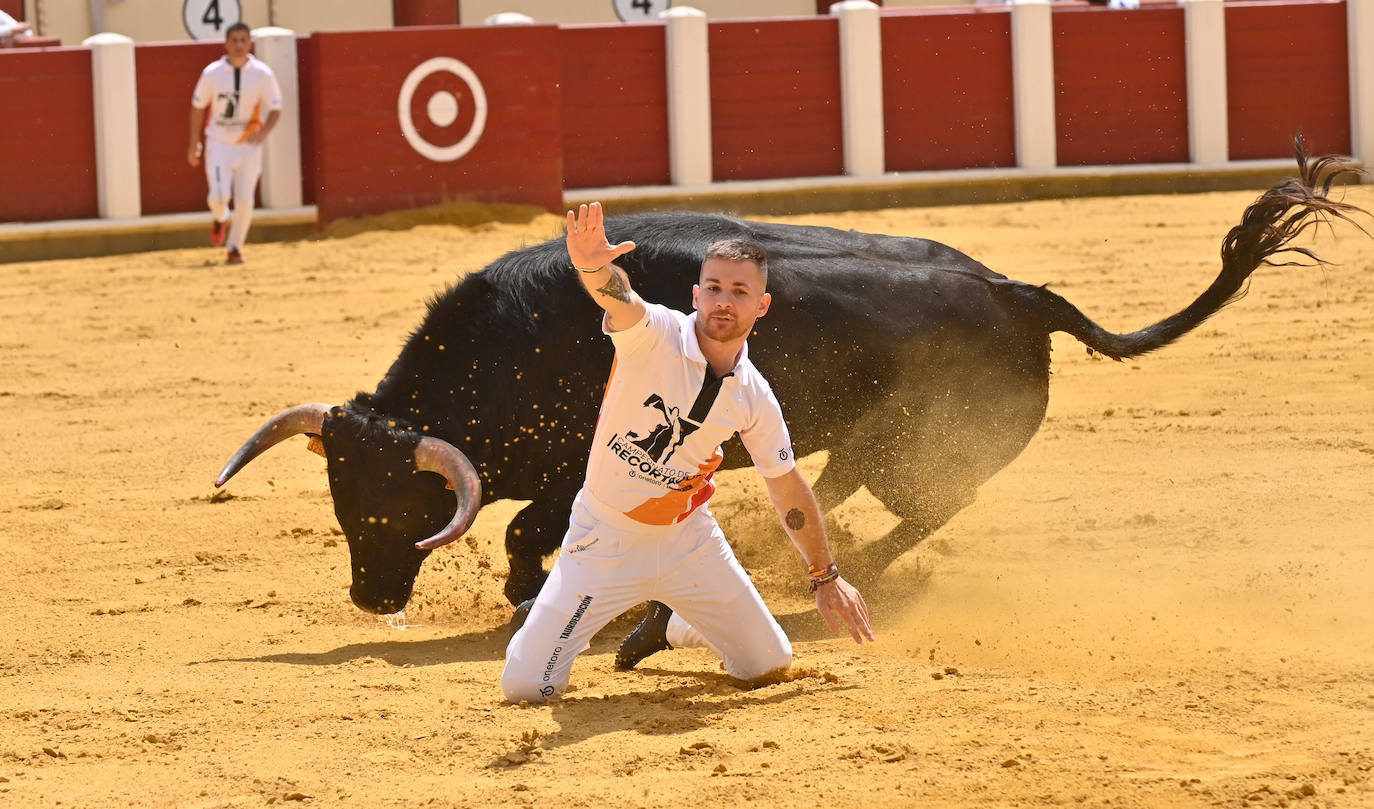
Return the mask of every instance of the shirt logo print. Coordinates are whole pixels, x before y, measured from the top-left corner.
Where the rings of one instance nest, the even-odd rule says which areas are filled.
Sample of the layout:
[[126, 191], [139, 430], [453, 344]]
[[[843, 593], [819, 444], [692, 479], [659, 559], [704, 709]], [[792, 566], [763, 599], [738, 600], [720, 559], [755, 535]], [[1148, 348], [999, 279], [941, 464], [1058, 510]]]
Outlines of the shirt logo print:
[[653, 393], [645, 401], [642, 406], [656, 408], [661, 413], [662, 421], [644, 436], [629, 430], [625, 435], [638, 447], [657, 463], [667, 463], [689, 435], [699, 429], [699, 425], [680, 417], [680, 408], [668, 406], [659, 394]]

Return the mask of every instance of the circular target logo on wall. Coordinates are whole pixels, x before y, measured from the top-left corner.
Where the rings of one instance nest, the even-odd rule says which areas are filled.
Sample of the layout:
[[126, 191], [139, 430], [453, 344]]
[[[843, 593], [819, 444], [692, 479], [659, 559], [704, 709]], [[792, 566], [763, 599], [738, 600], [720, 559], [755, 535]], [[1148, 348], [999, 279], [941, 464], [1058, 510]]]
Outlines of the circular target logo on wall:
[[186, 30], [192, 39], [199, 41], [223, 41], [228, 27], [243, 20], [240, 0], [185, 0], [183, 7], [183, 22]]
[[657, 20], [659, 15], [671, 6], [671, 0], [612, 0], [617, 15], [621, 21], [630, 22]]
[[487, 117], [487, 100], [482, 83], [474, 71], [464, 63], [451, 57], [435, 57], [413, 68], [403, 81], [398, 98], [398, 116], [403, 136], [418, 153], [435, 162], [451, 162], [467, 154], [483, 134]]

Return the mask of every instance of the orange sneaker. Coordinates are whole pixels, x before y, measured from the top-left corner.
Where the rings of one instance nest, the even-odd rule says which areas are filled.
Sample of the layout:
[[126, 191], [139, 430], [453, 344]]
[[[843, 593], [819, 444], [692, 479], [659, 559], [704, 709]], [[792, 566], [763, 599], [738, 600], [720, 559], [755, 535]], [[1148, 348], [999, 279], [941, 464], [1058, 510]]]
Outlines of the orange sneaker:
[[226, 264], [234, 265], [244, 263], [244, 258], [241, 252], [238, 248], [230, 248], [227, 253]]
[[210, 244], [213, 246], [223, 246], [227, 233], [227, 221], [220, 221], [216, 220], [212, 222], [210, 233]]

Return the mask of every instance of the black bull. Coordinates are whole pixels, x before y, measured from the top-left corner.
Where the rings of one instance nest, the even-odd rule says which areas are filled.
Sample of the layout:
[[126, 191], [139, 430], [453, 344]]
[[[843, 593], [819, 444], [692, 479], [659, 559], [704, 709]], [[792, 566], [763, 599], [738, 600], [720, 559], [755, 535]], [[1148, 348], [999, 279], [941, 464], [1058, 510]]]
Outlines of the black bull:
[[[640, 245], [619, 261], [643, 298], [686, 311], [707, 244], [738, 237], [760, 244], [769, 254], [772, 307], [750, 339], [751, 357], [772, 384], [787, 417], [797, 454], [829, 450], [829, 460], [815, 487], [823, 508], [829, 510], [864, 485], [902, 521], [886, 537], [839, 561], [852, 580], [870, 579], [970, 503], [978, 487], [1027, 447], [1047, 411], [1051, 332], [1069, 332], [1092, 350], [1119, 360], [1167, 346], [1230, 302], [1266, 258], [1290, 251], [1317, 258], [1289, 240], [1316, 223], [1360, 210], [1327, 197], [1331, 182], [1355, 170], [1335, 158], [1306, 159], [1298, 149], [1301, 177], [1278, 184], [1252, 204], [1223, 241], [1221, 273], [1187, 308], [1136, 333], [1110, 334], [1053, 291], [1008, 279], [948, 246], [926, 240], [748, 221], [695, 213], [644, 214], [607, 220], [608, 239]], [[536, 595], [545, 578], [541, 560], [559, 546], [582, 475], [613, 350], [598, 328], [600, 312], [579, 286], [561, 238], [509, 253], [439, 296], [373, 394], [360, 393], [343, 406], [301, 405], [272, 418], [225, 466], [219, 486], [260, 452], [292, 434], [321, 436], [336, 516], [350, 543], [353, 600], [362, 609], [387, 614], [405, 606], [428, 550], [462, 536], [481, 505], [503, 498], [531, 501], [507, 526], [506, 546], [510, 570], [504, 593], [513, 604]], [[726, 469], [749, 462], [741, 446], [726, 446]]]

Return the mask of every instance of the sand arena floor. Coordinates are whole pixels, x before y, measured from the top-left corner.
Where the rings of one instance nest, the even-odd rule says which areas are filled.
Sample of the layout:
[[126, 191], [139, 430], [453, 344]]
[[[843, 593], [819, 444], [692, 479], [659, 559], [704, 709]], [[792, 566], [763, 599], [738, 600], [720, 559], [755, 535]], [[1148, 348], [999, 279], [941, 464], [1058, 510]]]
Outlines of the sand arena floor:
[[[809, 616], [802, 571], [778, 534], [745, 517], [763, 490], [752, 472], [726, 474], [717, 503], [737, 547], [797, 642], [794, 679], [750, 692], [734, 687], [705, 652], [663, 652], [630, 674], [613, 671], [611, 653], [623, 622], [580, 660], [568, 698], [546, 708], [503, 705], [498, 685], [504, 634], [502, 527], [520, 504], [500, 503], [483, 511], [468, 542], [435, 554], [422, 572], [404, 632], [349, 604], [347, 553], [333, 516], [322, 462], [297, 440], [264, 456], [229, 485], [230, 500], [212, 500], [211, 480], [229, 454], [271, 412], [302, 401], [340, 401], [375, 386], [434, 291], [503, 251], [556, 234], [559, 218], [507, 215], [505, 221], [359, 234], [309, 243], [252, 245], [246, 267], [225, 269], [212, 248], [0, 267], [0, 520], [0, 805], [18, 807], [440, 806], [483, 807], [809, 807], [813, 806], [1374, 807], [1374, 296], [1374, 242], [1345, 227], [1319, 236], [1319, 250], [1340, 267], [1260, 270], [1247, 297], [1165, 352], [1122, 364], [1091, 359], [1075, 341], [1057, 334], [1049, 417], [1033, 444], [936, 537], [900, 560], [870, 595], [880, 642], [862, 647], [824, 632]], [[1215, 276], [1219, 241], [1255, 193], [1219, 193], [868, 212], [787, 219], [940, 239], [1021, 280], [1050, 284], [1109, 329], [1131, 331], [1183, 307]], [[837, 516], [863, 537], [886, 531], [893, 517], [858, 495]], [[1349, 190], [1349, 200], [1374, 209], [1374, 187]]]

